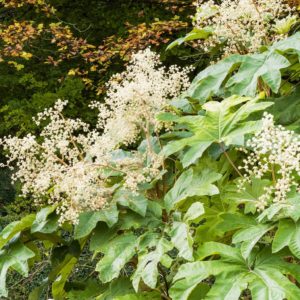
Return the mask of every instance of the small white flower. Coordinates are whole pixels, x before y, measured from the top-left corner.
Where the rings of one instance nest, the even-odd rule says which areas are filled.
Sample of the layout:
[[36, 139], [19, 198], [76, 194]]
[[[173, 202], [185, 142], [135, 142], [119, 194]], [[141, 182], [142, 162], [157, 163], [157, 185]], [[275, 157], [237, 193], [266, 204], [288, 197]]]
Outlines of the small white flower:
[[217, 6], [212, 0], [206, 1], [198, 0], [196, 3], [197, 11], [195, 17], [193, 17], [194, 26], [198, 28], [208, 27], [213, 27], [214, 33], [209, 39], [202, 41], [203, 49], [208, 49], [217, 45], [226, 39], [226, 45], [224, 48], [224, 55], [226, 56], [235, 53], [248, 53], [255, 52], [263, 45], [268, 44], [283, 38], [286, 36], [292, 24], [296, 22], [296, 15], [293, 8], [290, 7], [285, 0], [224, 0]]
[[247, 145], [253, 152], [247, 158], [243, 160], [245, 175], [242, 183], [248, 182], [253, 177], [260, 178], [271, 175], [274, 184], [270, 187], [265, 188], [265, 194], [259, 197], [257, 206], [259, 210], [263, 210], [271, 199], [275, 203], [286, 201], [286, 197], [294, 185], [299, 191], [299, 184], [296, 179], [300, 176], [300, 138], [294, 131], [287, 130], [282, 126], [275, 126], [272, 115], [265, 113], [263, 119], [263, 123], [262, 128], [253, 138], [248, 141]]

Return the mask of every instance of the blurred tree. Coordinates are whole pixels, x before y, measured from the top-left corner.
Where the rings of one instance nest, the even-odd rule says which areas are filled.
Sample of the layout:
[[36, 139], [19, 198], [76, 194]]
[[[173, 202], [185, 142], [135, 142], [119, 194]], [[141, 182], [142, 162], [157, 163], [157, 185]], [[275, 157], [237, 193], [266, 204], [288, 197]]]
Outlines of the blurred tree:
[[[0, 113], [6, 124], [0, 124], [0, 134], [4, 135], [12, 132], [23, 133], [31, 129], [31, 117], [38, 111], [53, 104], [53, 99], [60, 97], [69, 98], [74, 105], [71, 113], [75, 115], [87, 105], [89, 99], [101, 98], [104, 84], [110, 75], [120, 70], [133, 52], [151, 46], [161, 50], [176, 33], [187, 28], [187, 12], [190, 7], [190, 1], [126, 1], [122, 0], [104, 1], [76, 1], [64, 0], [60, 1], [30, 0], [1, 0], [0, 17], [0, 59], [1, 63], [0, 80], [0, 90], [1, 94]], [[84, 85], [79, 84], [77, 78], [80, 78]], [[72, 91], [75, 85], [76, 92]]]

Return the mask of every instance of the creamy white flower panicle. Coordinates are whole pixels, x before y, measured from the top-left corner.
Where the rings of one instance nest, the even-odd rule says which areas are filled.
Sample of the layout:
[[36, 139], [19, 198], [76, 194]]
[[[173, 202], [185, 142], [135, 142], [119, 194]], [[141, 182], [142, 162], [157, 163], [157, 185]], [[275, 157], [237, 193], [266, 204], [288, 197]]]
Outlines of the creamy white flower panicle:
[[90, 129], [89, 125], [79, 119], [70, 119], [63, 116], [63, 109], [67, 105], [67, 101], [58, 100], [53, 108], [46, 109], [35, 118], [35, 122], [39, 125], [49, 122], [43, 128], [39, 136], [28, 135], [22, 138], [8, 136], [0, 141], [7, 154], [7, 165], [14, 169], [13, 181], [20, 181], [22, 185], [22, 193], [26, 196], [32, 196], [37, 204], [43, 205], [47, 202], [51, 204], [58, 204], [57, 210], [60, 215], [60, 222], [69, 221], [76, 224], [80, 212], [89, 210], [93, 211], [104, 209], [110, 202], [114, 192], [118, 185], [110, 185], [109, 176], [114, 173], [123, 178], [123, 185], [134, 192], [138, 190], [139, 184], [149, 182], [160, 174], [163, 159], [153, 151], [150, 142], [145, 152], [132, 151], [116, 159], [116, 152], [120, 145], [127, 145], [137, 139], [141, 131], [149, 142], [151, 137], [150, 126], [160, 127], [155, 118], [156, 114], [167, 106], [169, 99], [179, 94], [188, 84], [187, 70], [181, 70], [176, 67], [172, 67], [167, 71], [161, 66], [158, 56], [149, 50], [136, 54], [125, 72], [113, 77], [108, 84], [108, 93], [104, 104], [97, 105], [99, 111], [99, 129]]
[[192, 68], [180, 68], [177, 66], [172, 66], [167, 70], [160, 61], [159, 56], [149, 49], [133, 54], [132, 59], [124, 72], [113, 76], [107, 85], [108, 89], [104, 104], [94, 103], [92, 104], [99, 109], [99, 120], [98, 124], [99, 128], [103, 128], [105, 133], [118, 143], [122, 143], [127, 145], [135, 141], [140, 132], [147, 133], [151, 126], [158, 130], [163, 125], [156, 120], [156, 115], [168, 106], [170, 98], [176, 97], [189, 86], [189, 79], [188, 74]]
[[248, 141], [247, 145], [251, 150], [248, 154], [248, 158], [244, 160], [244, 167], [238, 167], [246, 172], [240, 186], [241, 188], [245, 182], [251, 182], [251, 178], [262, 178], [266, 175], [271, 175], [273, 182], [271, 186], [265, 188], [265, 194], [258, 199], [257, 208], [260, 210], [264, 210], [266, 206], [272, 202], [277, 203], [285, 203], [287, 195], [291, 190], [293, 186], [299, 189], [299, 183], [297, 179], [300, 175], [300, 140], [299, 135], [292, 131], [286, 129], [280, 125], [276, 126], [272, 115], [265, 113], [262, 121], [263, 123], [262, 128], [253, 138]]
[[38, 115], [35, 121], [38, 124], [42, 121], [49, 119], [49, 123], [43, 129], [39, 138], [28, 134], [25, 138], [7, 137], [1, 141], [4, 147], [4, 150], [9, 152], [8, 159], [8, 166], [16, 162], [15, 172], [12, 179], [21, 181], [23, 194], [32, 196], [37, 204], [43, 203], [46, 198], [50, 204], [59, 202], [58, 210], [61, 214], [61, 221], [68, 220], [75, 222], [79, 212], [87, 208], [94, 209], [98, 209], [104, 206], [107, 192], [99, 175], [99, 171], [89, 162], [85, 158], [85, 152], [95, 141], [89, 137], [89, 126], [80, 120], [75, 120], [63, 118], [62, 111], [67, 102], [58, 100], [53, 108], [48, 109]]
[[197, 12], [193, 19], [195, 28], [213, 27], [213, 34], [209, 39], [203, 42], [203, 47], [206, 51], [211, 47], [213, 47], [225, 41], [224, 54], [226, 56], [235, 53], [245, 54], [255, 52], [263, 45], [267, 45], [277, 40], [284, 38], [287, 34], [292, 25], [296, 22], [297, 16], [295, 8], [290, 7], [285, 0], [223, 0], [220, 5], [215, 4], [213, 0], [205, 1], [200, 0], [196, 2]]

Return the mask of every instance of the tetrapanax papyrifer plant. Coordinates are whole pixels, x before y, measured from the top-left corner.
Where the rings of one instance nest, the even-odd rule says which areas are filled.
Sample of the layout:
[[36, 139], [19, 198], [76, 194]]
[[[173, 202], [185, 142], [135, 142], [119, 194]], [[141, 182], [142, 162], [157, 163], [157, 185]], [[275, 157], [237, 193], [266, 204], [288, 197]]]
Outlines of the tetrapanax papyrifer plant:
[[[8, 296], [5, 280], [10, 269], [32, 279], [39, 270], [40, 252], [45, 253], [49, 273], [45, 271], [45, 280], [30, 293], [30, 299], [64, 299], [127, 300], [152, 299], [181, 300], [212, 299], [299, 300], [300, 218], [299, 170], [300, 166], [298, 107], [299, 103], [298, 91], [292, 87], [299, 68], [300, 35], [296, 34], [267, 48], [260, 54], [231, 56], [201, 71], [189, 86], [188, 74], [191, 68], [164, 67], [156, 54], [147, 49], [134, 55], [126, 70], [112, 77], [107, 86], [107, 94], [103, 103], [92, 103], [91, 107], [99, 109], [98, 127], [93, 127], [79, 119], [65, 118], [63, 110], [68, 101], [58, 100], [54, 106], [39, 114], [34, 121], [42, 127], [40, 135], [2, 138], [1, 143], [7, 155], [7, 163], [14, 171], [13, 179], [22, 183], [22, 192], [33, 198], [38, 207], [37, 211], [5, 227], [0, 235], [0, 296]], [[292, 108], [282, 110], [281, 101], [291, 103]], [[85, 271], [79, 282], [77, 274], [79, 268]], [[288, 97], [285, 86], [289, 82]], [[279, 123], [283, 119], [286, 127]], [[295, 77], [287, 79], [291, 73]]]

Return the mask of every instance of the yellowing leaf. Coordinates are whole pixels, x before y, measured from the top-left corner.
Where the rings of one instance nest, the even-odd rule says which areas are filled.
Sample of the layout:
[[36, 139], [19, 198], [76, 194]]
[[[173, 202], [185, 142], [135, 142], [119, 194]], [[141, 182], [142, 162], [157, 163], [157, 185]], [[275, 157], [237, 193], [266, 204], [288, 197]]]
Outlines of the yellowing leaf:
[[68, 74], [69, 76], [73, 76], [77, 74], [76, 73], [74, 69], [70, 69], [72, 70], [69, 70]]
[[28, 60], [32, 57], [32, 54], [28, 52], [23, 51], [20, 56], [25, 59]]

